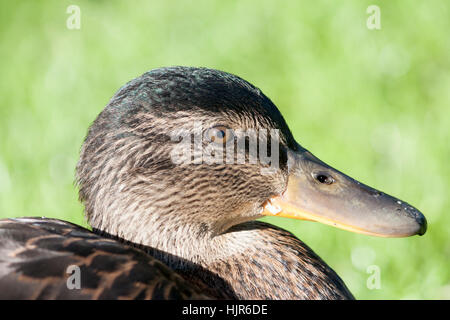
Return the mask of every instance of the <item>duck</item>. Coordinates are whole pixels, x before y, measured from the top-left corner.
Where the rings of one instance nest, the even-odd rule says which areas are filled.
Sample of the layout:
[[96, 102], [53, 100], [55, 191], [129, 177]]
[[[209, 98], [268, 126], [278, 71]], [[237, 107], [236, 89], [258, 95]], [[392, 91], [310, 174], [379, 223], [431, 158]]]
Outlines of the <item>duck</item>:
[[286, 300], [309, 299], [343, 300], [355, 298], [341, 278], [310, 248], [290, 232], [257, 219], [266, 216], [272, 216], [318, 222], [353, 232], [382, 237], [404, 237], [424, 234], [427, 228], [426, 218], [419, 210], [401, 200], [363, 184], [326, 164], [296, 142], [283, 116], [275, 105], [261, 90], [236, 75], [210, 68], [177, 66], [154, 69], [130, 81], [118, 90], [88, 129], [76, 168], [76, 184], [90, 229], [54, 218], [34, 217], [0, 219], [0, 299], [243, 299]]

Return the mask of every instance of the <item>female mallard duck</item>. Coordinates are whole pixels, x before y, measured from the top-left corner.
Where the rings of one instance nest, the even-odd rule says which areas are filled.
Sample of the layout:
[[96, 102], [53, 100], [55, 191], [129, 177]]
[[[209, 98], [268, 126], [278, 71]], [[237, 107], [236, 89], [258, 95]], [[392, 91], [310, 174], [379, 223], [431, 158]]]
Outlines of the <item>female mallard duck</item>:
[[[408, 204], [356, 181], [322, 162], [296, 142], [278, 109], [261, 91], [239, 77], [220, 71], [202, 68], [172, 67], [153, 70], [130, 82], [120, 89], [91, 126], [82, 148], [77, 170], [77, 180], [82, 201], [93, 232], [70, 223], [54, 219], [38, 218], [5, 219], [0, 221], [0, 298], [82, 299], [123, 298], [134, 299], [183, 298], [280, 299], [353, 299], [352, 295], [335, 272], [301, 241], [285, 230], [254, 220], [264, 215], [272, 215], [317, 221], [348, 230], [372, 235], [392, 237], [422, 234], [426, 231], [426, 220], [420, 212]], [[72, 271], [79, 267], [79, 288], [67, 284]], [[255, 140], [252, 132], [267, 132]], [[268, 161], [261, 157], [264, 152]]]

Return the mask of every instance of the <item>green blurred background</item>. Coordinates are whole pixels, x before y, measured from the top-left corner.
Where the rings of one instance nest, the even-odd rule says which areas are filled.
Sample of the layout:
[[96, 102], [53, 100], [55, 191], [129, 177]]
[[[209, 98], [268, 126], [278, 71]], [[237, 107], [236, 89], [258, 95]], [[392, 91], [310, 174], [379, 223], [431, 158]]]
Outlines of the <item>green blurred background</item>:
[[[355, 234], [310, 222], [293, 221], [280, 218], [266, 219], [293, 232], [310, 246], [340, 275], [358, 299], [450, 299], [450, 216], [449, 212], [450, 158], [450, 4], [447, 0], [421, 2], [405, 1], [176, 1], [0, 1], [0, 218], [18, 216], [39, 216], [56, 217], [87, 226], [73, 183], [75, 166], [83, 139], [90, 124], [120, 86], [150, 69], [174, 65], [206, 66], [237, 74], [262, 89], [281, 110], [298, 141], [324, 161], [363, 182], [402, 199], [419, 208], [427, 216], [429, 227], [426, 236], [401, 239], [384, 239]], [[381, 30], [369, 30], [365, 24], [369, 16], [365, 11], [370, 4], [377, 4], [381, 10]], [[68, 30], [66, 8], [75, 3], [81, 8], [81, 29]], [[381, 288], [370, 290], [366, 284], [368, 278], [367, 267], [377, 265], [381, 272]]]

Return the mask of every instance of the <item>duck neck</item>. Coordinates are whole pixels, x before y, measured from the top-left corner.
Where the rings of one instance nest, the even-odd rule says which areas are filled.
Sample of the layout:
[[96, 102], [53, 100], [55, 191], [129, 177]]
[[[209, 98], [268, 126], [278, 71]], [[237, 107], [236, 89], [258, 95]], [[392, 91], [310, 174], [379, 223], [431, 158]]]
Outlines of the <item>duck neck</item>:
[[128, 243], [143, 249], [149, 254], [163, 262], [182, 276], [196, 285], [205, 293], [217, 298], [240, 299], [352, 299], [353, 297], [337, 274], [308, 247], [289, 232], [261, 222], [246, 222], [235, 226], [220, 234], [213, 234], [203, 229], [204, 233], [191, 230], [202, 230], [189, 225], [173, 226], [169, 229], [157, 228], [158, 232], [147, 228], [150, 232], [147, 237], [137, 238]]

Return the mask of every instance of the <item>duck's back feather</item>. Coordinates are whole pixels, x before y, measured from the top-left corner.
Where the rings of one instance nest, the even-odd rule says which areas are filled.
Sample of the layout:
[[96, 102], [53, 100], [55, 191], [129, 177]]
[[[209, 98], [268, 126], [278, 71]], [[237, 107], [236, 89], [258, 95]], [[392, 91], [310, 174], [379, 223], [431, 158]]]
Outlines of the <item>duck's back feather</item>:
[[[61, 220], [41, 218], [0, 219], [0, 289], [0, 299], [199, 299], [207, 297], [161, 262], [138, 249], [113, 240], [102, 237], [84, 228]], [[80, 289], [76, 288], [77, 283], [74, 277], [80, 275]]]

